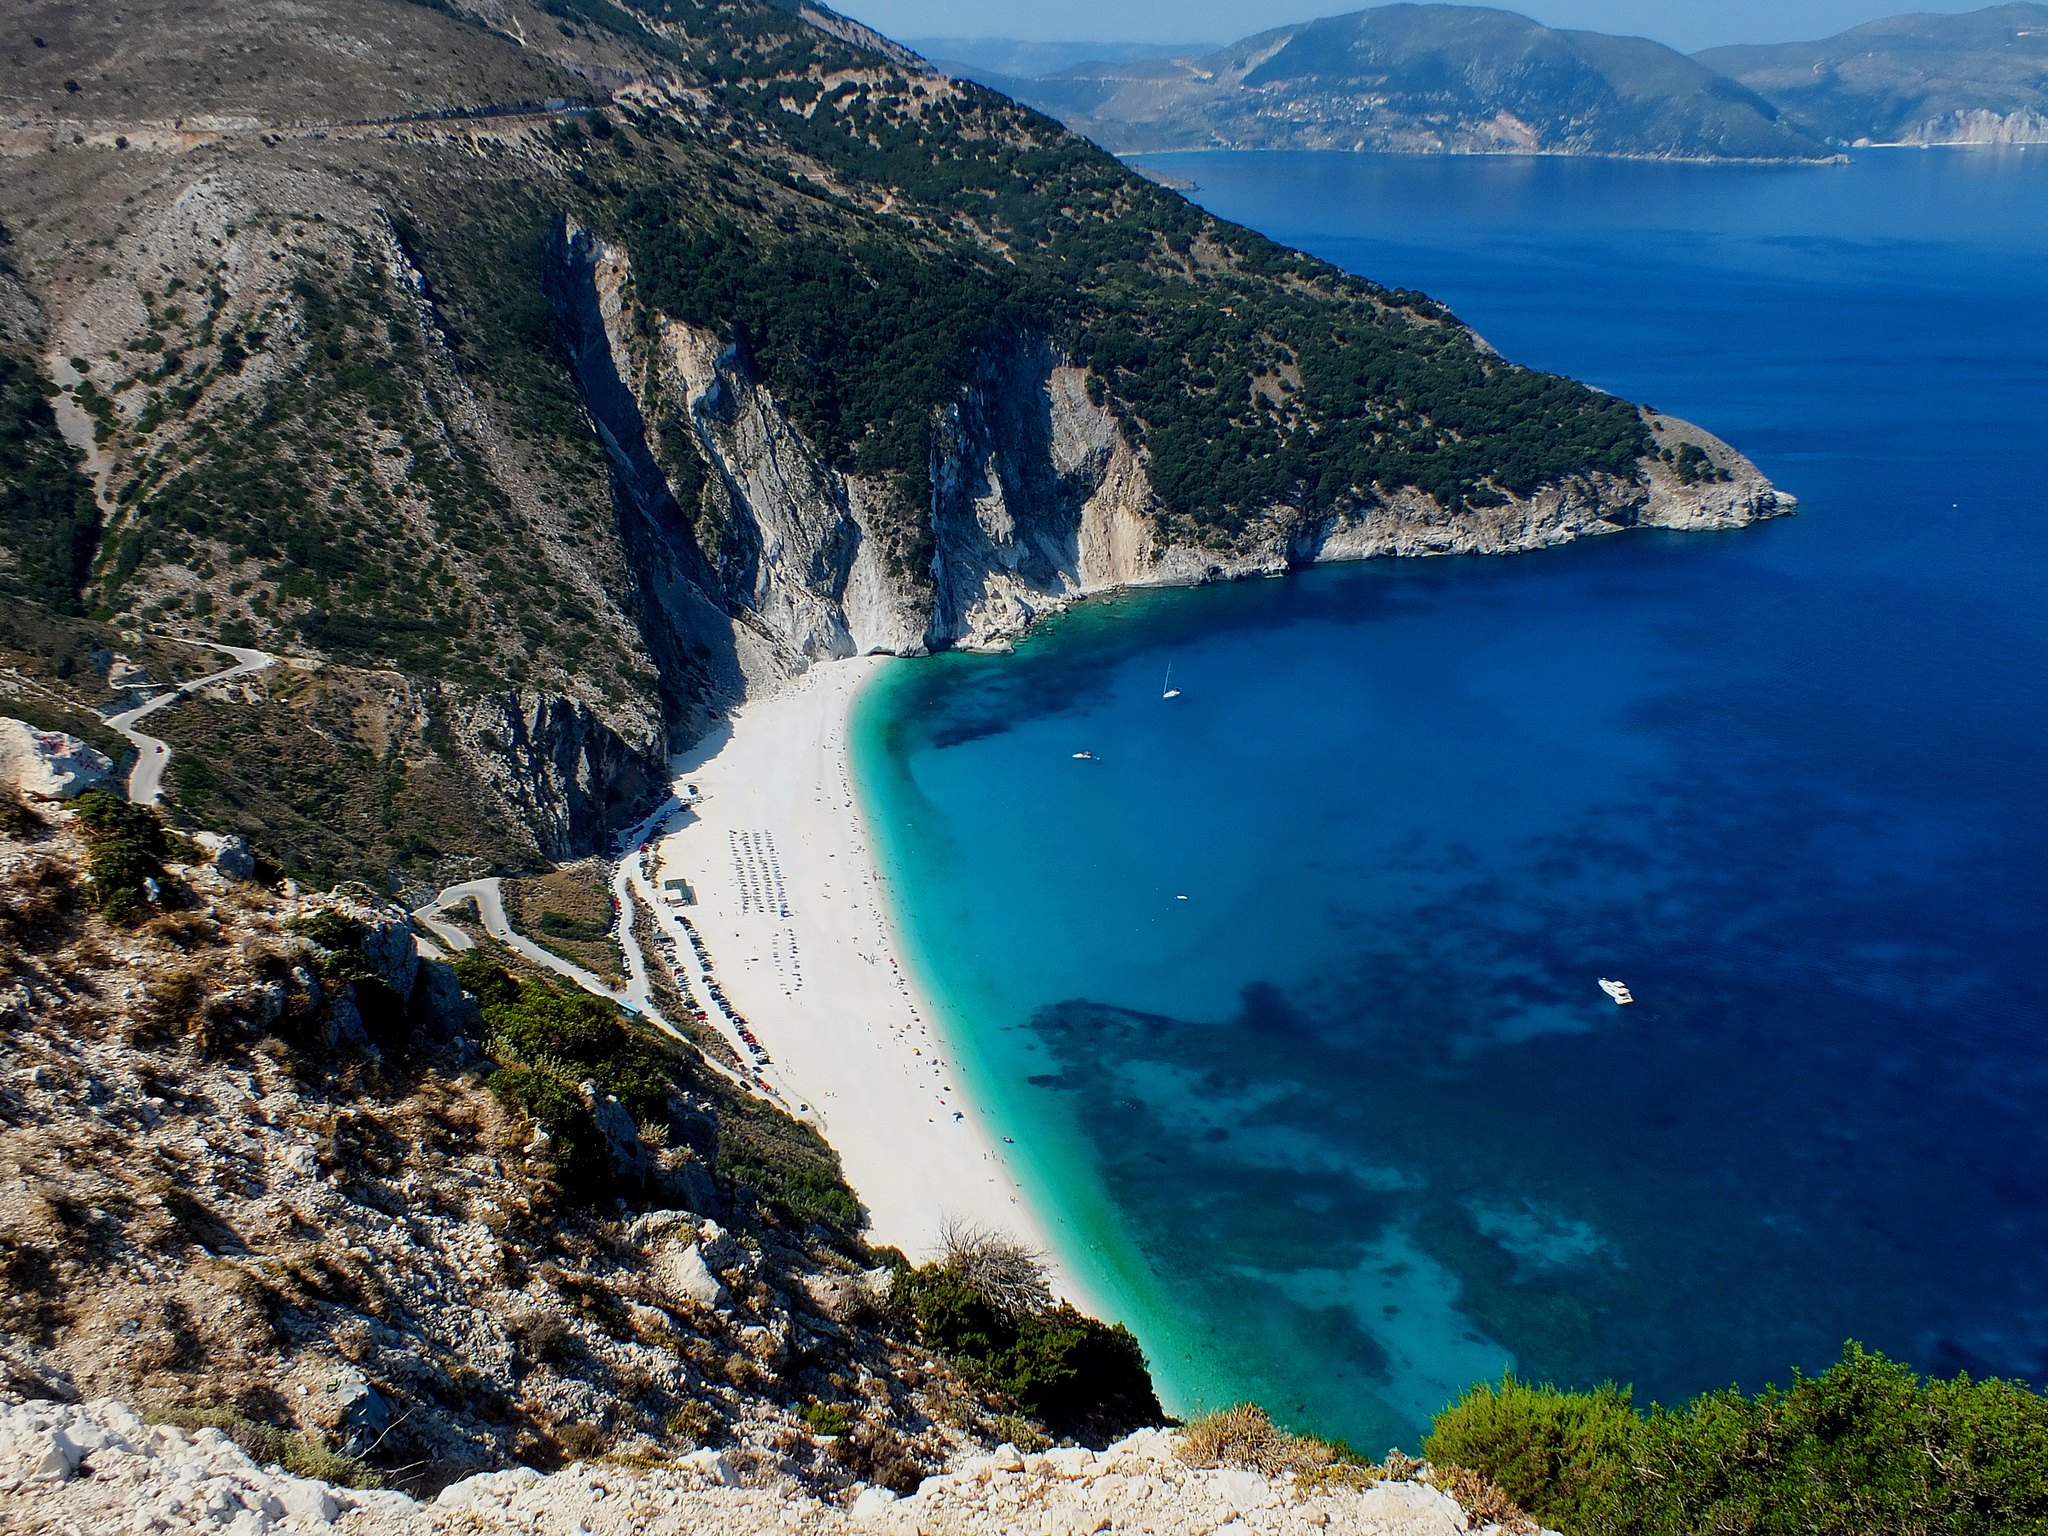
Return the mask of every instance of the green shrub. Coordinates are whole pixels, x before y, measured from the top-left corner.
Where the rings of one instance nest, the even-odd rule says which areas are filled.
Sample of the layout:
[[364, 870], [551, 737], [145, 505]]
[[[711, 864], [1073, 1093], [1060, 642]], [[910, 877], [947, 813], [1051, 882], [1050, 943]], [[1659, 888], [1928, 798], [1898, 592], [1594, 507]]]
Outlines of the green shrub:
[[1816, 1379], [1795, 1374], [1790, 1388], [1708, 1393], [1681, 1408], [1637, 1413], [1621, 1391], [1574, 1393], [1504, 1381], [1477, 1387], [1438, 1417], [1425, 1447], [1433, 1461], [1477, 1468], [1547, 1525], [1581, 1536], [1684, 1536], [1697, 1532], [1740, 1531], [1769, 1536], [1857, 1536], [1880, 1532], [2031, 1536], [2048, 1533], [2048, 1402], [2019, 1383], [1921, 1380], [1911, 1370], [1850, 1343], [1841, 1362]]
[[150, 904], [144, 882], [153, 879], [158, 883], [159, 904], [171, 894], [171, 883], [161, 863], [169, 848], [168, 837], [156, 812], [147, 806], [137, 805], [102, 789], [79, 796], [74, 807], [88, 841], [87, 881], [88, 899], [109, 922], [125, 921], [145, 911]]
[[954, 1270], [937, 1263], [898, 1272], [892, 1292], [892, 1306], [912, 1320], [920, 1338], [979, 1384], [1010, 1399], [1025, 1412], [1060, 1426], [1157, 1424], [1163, 1417], [1141, 1347], [1127, 1328], [1086, 1317], [1064, 1302], [1043, 1311], [1018, 1315], [1002, 1309]]
[[553, 910], [545, 910], [540, 916], [537, 926], [540, 933], [547, 937], [573, 942], [588, 943], [599, 942], [609, 937], [612, 931], [609, 926], [585, 921]]
[[588, 1107], [575, 1089], [548, 1073], [521, 1066], [502, 1069], [487, 1078], [487, 1086], [508, 1109], [528, 1115], [548, 1134], [551, 1143], [549, 1154], [551, 1168], [566, 1195], [575, 1203], [588, 1204], [605, 1194], [612, 1172], [608, 1150]]
[[491, 1081], [500, 1098], [532, 1115], [555, 1140], [555, 1174], [573, 1199], [586, 1201], [617, 1194], [581, 1096], [563, 1080], [588, 1081], [617, 1098], [641, 1124], [667, 1125], [671, 1088], [684, 1087], [717, 1102], [716, 1170], [722, 1179], [747, 1189], [766, 1211], [796, 1226], [821, 1225], [840, 1246], [865, 1254], [858, 1238], [866, 1216], [845, 1182], [837, 1155], [816, 1131], [761, 1100], [734, 1093], [722, 1080], [697, 1071], [695, 1054], [626, 1021], [614, 1004], [585, 994], [565, 994], [541, 979], [519, 979], [484, 955], [469, 950], [455, 960], [456, 977], [478, 1000], [486, 1028], [518, 1059]]
[[845, 1181], [837, 1154], [815, 1130], [761, 1100], [734, 1095], [719, 1105], [716, 1171], [725, 1179], [751, 1190], [760, 1203], [779, 1218], [799, 1226], [823, 1225], [843, 1246], [855, 1243], [866, 1219], [858, 1200]]
[[813, 1400], [799, 1408], [799, 1417], [816, 1434], [823, 1436], [837, 1436], [846, 1434], [851, 1426], [851, 1417], [843, 1405], [823, 1403]]
[[1578, 1510], [1610, 1498], [1620, 1472], [1627, 1467], [1631, 1436], [1640, 1422], [1627, 1391], [1605, 1386], [1593, 1392], [1562, 1392], [1547, 1386], [1529, 1386], [1507, 1374], [1498, 1385], [1476, 1385], [1457, 1406], [1438, 1416], [1427, 1449], [1432, 1459], [1482, 1470], [1521, 1506], [1548, 1520], [1565, 1508]]

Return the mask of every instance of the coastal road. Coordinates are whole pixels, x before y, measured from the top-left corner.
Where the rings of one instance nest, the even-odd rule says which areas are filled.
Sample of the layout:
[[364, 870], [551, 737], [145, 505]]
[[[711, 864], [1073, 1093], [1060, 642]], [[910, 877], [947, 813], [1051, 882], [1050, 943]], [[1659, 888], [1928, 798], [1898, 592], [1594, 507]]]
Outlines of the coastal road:
[[[679, 805], [673, 799], [652, 813], [625, 841], [628, 850], [614, 876], [613, 891], [622, 893], [621, 940], [628, 962], [630, 981], [625, 989], [608, 988], [591, 973], [532, 943], [512, 929], [503, 907], [501, 880], [496, 877], [460, 883], [442, 889], [433, 900], [412, 911], [412, 918], [455, 954], [475, 947], [469, 935], [440, 917], [449, 908], [474, 898], [486, 932], [524, 956], [596, 996], [625, 1005], [675, 1039], [687, 1040], [653, 1005], [647, 963], [631, 931], [638, 847]], [[700, 1053], [702, 1064], [748, 1094], [761, 1095], [755, 1081]], [[646, 898], [657, 915], [660, 910], [647, 891]]]
[[132, 802], [152, 806], [159, 805], [162, 779], [173, 753], [165, 742], [134, 729], [136, 723], [153, 712], [191, 697], [198, 690], [263, 670], [276, 664], [279, 658], [258, 650], [226, 646], [211, 642], [185, 641], [234, 656], [237, 665], [182, 685], [131, 710], [107, 718], [106, 723], [133, 743], [139, 756], [129, 778], [128, 795]]
[[[624, 941], [630, 980], [625, 988], [611, 988], [592, 973], [542, 947], [517, 932], [510, 924], [503, 905], [501, 879], [494, 877], [444, 887], [432, 901], [413, 911], [411, 916], [454, 953], [475, 947], [468, 935], [439, 916], [447, 909], [474, 898], [485, 932], [529, 960], [572, 982], [579, 988], [607, 1000], [625, 1004], [671, 1034], [676, 1033], [653, 1007], [645, 962], [630, 934], [630, 907], [626, 911]], [[626, 878], [623, 865], [619, 879]]]
[[503, 907], [501, 879], [494, 877], [455, 884], [440, 891], [434, 900], [411, 914], [457, 952], [474, 947], [470, 938], [455, 926], [437, 920], [440, 912], [474, 898], [486, 933], [530, 960], [566, 978], [582, 989], [614, 1001], [623, 1000], [623, 993], [604, 984], [593, 974], [532, 942], [512, 929]]
[[717, 1006], [711, 987], [712, 978], [672, 909], [663, 904], [643, 861], [659, 864], [660, 852], [644, 855], [638, 850], [678, 829], [681, 813], [696, 803], [671, 796], [632, 831], [621, 836], [624, 851], [611, 886], [621, 906], [620, 933], [636, 991], [651, 998], [648, 963], [632, 931], [637, 902], [645, 902], [657, 933], [668, 940], [686, 969], [674, 979], [687, 1001], [693, 989], [703, 992], [707, 1005], [704, 1023], [721, 1034], [745, 1069], [735, 1073], [707, 1057], [705, 1062], [751, 1093], [765, 1090], [769, 1097], [787, 1106], [796, 1105], [798, 1116], [820, 1124], [818, 1114], [782, 1083], [779, 1072], [755, 1060], [752, 1051], [723, 1009]]

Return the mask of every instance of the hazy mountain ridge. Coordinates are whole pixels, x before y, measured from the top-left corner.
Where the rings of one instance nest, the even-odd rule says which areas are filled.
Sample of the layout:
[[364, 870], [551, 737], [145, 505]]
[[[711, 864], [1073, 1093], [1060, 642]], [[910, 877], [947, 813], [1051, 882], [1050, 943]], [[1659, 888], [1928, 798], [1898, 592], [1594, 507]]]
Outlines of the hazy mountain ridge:
[[1776, 108], [1747, 88], [1649, 39], [1553, 30], [1511, 12], [1469, 6], [1396, 4], [1260, 33], [1204, 57], [1084, 63], [1035, 79], [976, 75], [1120, 153], [1191, 148], [1583, 153], [1689, 158], [1825, 159], [1832, 152], [1817, 136], [1780, 119]]
[[2048, 6], [2024, 0], [1960, 15], [1910, 14], [1875, 21], [1815, 42], [1723, 47], [1696, 54], [1697, 60], [1771, 99], [1792, 122], [1841, 144], [2048, 142]]

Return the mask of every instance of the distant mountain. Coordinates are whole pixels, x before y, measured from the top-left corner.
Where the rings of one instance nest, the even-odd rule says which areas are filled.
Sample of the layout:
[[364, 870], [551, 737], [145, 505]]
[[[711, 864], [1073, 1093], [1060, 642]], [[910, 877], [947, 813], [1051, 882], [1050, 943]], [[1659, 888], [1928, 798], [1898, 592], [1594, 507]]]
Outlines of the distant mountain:
[[1833, 153], [1818, 136], [1785, 120], [1764, 97], [1649, 39], [1550, 29], [1515, 13], [1471, 6], [1397, 4], [1265, 32], [1204, 56], [1085, 62], [1030, 80], [995, 70], [970, 76], [1036, 107], [1117, 152], [1194, 148], [1302, 148], [1402, 151], [1577, 153], [1689, 158], [1822, 159]]
[[983, 72], [1008, 78], [1030, 79], [1091, 62], [1123, 63], [1162, 58], [1199, 56], [1216, 50], [1215, 42], [1157, 43], [1115, 43], [1080, 41], [1028, 41], [1006, 38], [925, 37], [905, 39], [905, 44], [939, 68], [949, 68], [956, 76], [981, 80]]
[[1741, 82], [1773, 102], [1789, 121], [1840, 144], [2048, 142], [2048, 5], [2015, 2], [1961, 15], [1911, 14], [1871, 22], [1817, 42], [1730, 46], [1697, 53], [1695, 60]]

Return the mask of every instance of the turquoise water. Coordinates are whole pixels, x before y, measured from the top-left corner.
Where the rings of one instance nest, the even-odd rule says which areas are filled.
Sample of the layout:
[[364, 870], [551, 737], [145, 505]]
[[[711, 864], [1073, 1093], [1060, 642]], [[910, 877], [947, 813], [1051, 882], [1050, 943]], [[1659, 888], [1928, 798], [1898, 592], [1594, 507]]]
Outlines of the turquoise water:
[[[1739, 444], [1803, 504], [1799, 517], [1727, 535], [1626, 534], [1539, 555], [1322, 567], [1277, 580], [1097, 601], [1045, 626], [1012, 658], [949, 656], [890, 669], [861, 702], [855, 758], [913, 964], [939, 1002], [983, 1104], [1093, 1292], [1134, 1324], [1178, 1410], [1255, 1397], [1288, 1420], [1378, 1447], [1413, 1442], [1445, 1399], [1503, 1368], [1578, 1386], [1615, 1378], [1660, 1401], [1825, 1368], [1850, 1336], [1928, 1369], [2048, 1378], [2047, 975], [2048, 517], [2048, 153], [1881, 152], [1832, 170], [1293, 154], [1160, 157], [1212, 209], [1381, 280], [1430, 291], [1507, 353], [1697, 420]], [[1594, 982], [1621, 977], [1639, 1002], [1618, 1010]]]

